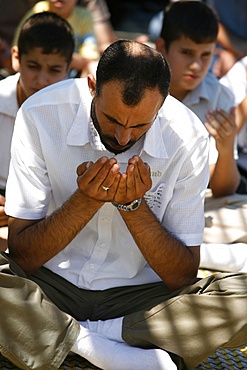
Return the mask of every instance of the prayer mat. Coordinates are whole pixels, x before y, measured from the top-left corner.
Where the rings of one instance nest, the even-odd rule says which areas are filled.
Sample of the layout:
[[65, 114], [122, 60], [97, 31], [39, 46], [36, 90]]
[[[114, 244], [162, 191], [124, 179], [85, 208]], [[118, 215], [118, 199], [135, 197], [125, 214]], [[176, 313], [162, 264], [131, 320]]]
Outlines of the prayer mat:
[[[247, 368], [247, 347], [241, 348], [231, 351], [227, 349], [219, 349], [205, 361], [199, 365], [193, 370], [237, 370], [241, 369], [246, 370]], [[62, 365], [59, 370], [98, 370], [100, 369], [91, 364], [87, 361], [78, 356], [68, 356]], [[0, 370], [18, 370], [19, 368], [9, 362], [7, 359], [0, 355]], [[149, 369], [142, 369], [145, 370], [151, 370]]]

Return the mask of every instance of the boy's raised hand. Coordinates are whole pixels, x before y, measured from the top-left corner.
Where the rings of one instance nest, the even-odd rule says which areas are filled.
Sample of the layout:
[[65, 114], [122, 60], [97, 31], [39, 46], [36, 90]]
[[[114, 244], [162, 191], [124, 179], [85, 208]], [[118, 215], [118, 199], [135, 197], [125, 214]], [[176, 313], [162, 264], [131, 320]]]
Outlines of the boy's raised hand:
[[231, 150], [234, 144], [234, 140], [237, 133], [237, 126], [235, 120], [235, 108], [233, 107], [229, 113], [225, 112], [224, 110], [218, 109], [214, 111], [211, 111], [206, 115], [207, 121], [205, 125], [210, 135], [214, 137], [216, 141], [216, 146], [217, 150], [221, 153], [225, 151]]

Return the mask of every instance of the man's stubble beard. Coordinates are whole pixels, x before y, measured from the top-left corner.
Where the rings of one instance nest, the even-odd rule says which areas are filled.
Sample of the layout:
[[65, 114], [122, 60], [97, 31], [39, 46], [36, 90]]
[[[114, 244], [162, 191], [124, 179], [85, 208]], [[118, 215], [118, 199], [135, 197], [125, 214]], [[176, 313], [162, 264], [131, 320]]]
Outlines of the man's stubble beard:
[[109, 141], [115, 144], [115, 145], [119, 145], [119, 144], [115, 138], [110, 136], [105, 135], [103, 134], [101, 129], [96, 115], [95, 102], [95, 97], [94, 97], [91, 104], [91, 118], [94, 126], [100, 137], [101, 141], [107, 150], [116, 155], [122, 153], [126, 151], [136, 143], [132, 141], [128, 147], [123, 149], [124, 150], [117, 150], [112, 148], [108, 143]]

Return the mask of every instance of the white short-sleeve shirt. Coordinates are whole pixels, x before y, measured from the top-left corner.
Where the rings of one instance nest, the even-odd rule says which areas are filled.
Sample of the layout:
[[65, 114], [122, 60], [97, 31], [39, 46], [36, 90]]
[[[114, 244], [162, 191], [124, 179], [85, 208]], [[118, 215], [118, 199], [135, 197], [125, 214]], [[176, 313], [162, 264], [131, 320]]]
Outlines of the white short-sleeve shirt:
[[14, 126], [15, 118], [18, 110], [17, 91], [17, 85], [19, 78], [19, 73], [7, 77], [0, 81], [0, 189], [5, 189], [6, 185], [9, 168], [10, 158], [10, 150], [12, 137]]
[[[190, 108], [200, 119], [204, 123], [207, 121], [205, 116], [210, 110], [214, 111], [218, 108], [220, 108], [227, 112], [230, 112], [230, 109], [235, 106], [235, 102], [234, 97], [231, 91], [226, 87], [222, 85], [219, 81], [212, 73], [208, 73], [201, 83], [193, 90], [187, 94], [183, 102], [186, 106]], [[210, 145], [209, 164], [216, 164], [218, 156], [218, 152], [216, 148], [215, 139], [212, 137], [210, 137]], [[234, 155], [235, 159], [239, 158], [238, 157], [237, 150], [237, 146], [235, 142]]]
[[220, 83], [222, 84], [231, 90], [234, 95], [235, 101], [235, 105], [239, 105], [245, 97], [246, 96], [247, 88], [247, 57], [244, 57], [234, 64], [234, 66], [220, 79]]
[[[236, 106], [242, 102], [246, 96], [247, 92], [247, 56], [241, 59], [237, 62], [234, 65], [220, 80], [222, 84], [230, 89], [233, 93], [235, 98], [235, 102]], [[247, 123], [242, 128], [238, 135], [237, 140], [239, 146], [247, 150]]]
[[[94, 161], [103, 156], [113, 157], [113, 153], [108, 152], [102, 143], [90, 119], [91, 96], [85, 78], [60, 82], [44, 89], [27, 100], [18, 112], [12, 143], [12, 157], [7, 187], [6, 213], [22, 219], [40, 219], [61, 206], [77, 188], [76, 167], [84, 161]], [[152, 126], [143, 138], [127, 151], [115, 156], [123, 172], [126, 168], [129, 158], [136, 154], [151, 166], [152, 187], [145, 197], [149, 206], [163, 226], [189, 246], [201, 244], [204, 226], [204, 194], [209, 180], [208, 161], [208, 133], [196, 115], [171, 96], [168, 96]], [[134, 241], [117, 209], [110, 202], [104, 204], [89, 222], [67, 247], [44, 265], [79, 287], [89, 289], [103, 289], [119, 286], [156, 282], [161, 280], [147, 263]]]

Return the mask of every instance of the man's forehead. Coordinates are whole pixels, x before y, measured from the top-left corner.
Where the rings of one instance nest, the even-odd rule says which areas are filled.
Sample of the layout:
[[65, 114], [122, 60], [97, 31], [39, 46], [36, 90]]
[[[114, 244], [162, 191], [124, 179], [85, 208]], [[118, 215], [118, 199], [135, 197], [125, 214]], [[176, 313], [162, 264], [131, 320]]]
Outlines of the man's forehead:
[[134, 127], [142, 125], [149, 124], [154, 120], [164, 100], [162, 96], [158, 90], [152, 91], [149, 90], [140, 100], [137, 104], [133, 105], [128, 105], [123, 102], [121, 91], [117, 89], [112, 88], [114, 85], [109, 85], [104, 87], [102, 95], [98, 96], [96, 101], [98, 101], [97, 105], [100, 110], [105, 116], [107, 118], [123, 126], [129, 126]]

